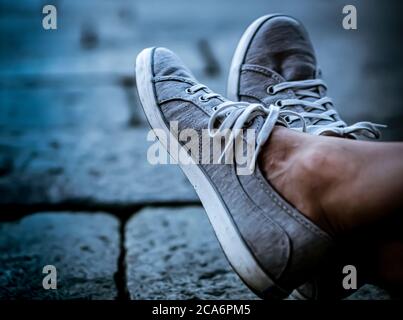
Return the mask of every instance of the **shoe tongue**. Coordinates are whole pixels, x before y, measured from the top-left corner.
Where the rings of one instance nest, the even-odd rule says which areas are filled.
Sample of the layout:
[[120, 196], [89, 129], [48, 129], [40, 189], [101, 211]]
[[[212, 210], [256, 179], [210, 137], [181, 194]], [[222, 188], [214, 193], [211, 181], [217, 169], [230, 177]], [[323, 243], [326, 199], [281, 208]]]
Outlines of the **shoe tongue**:
[[286, 81], [294, 81], [312, 79], [316, 78], [316, 64], [314, 56], [310, 52], [294, 52], [286, 57], [283, 61], [281, 68], [281, 73], [283, 77], [284, 77]]
[[[287, 56], [283, 60], [281, 67], [281, 74], [286, 81], [295, 81], [313, 79], [317, 79], [317, 70], [316, 63], [313, 51], [307, 50], [293, 50], [292, 53]], [[289, 110], [300, 112], [307, 111], [306, 109], [299, 106], [294, 107]], [[320, 120], [316, 122], [315, 121], [315, 125], [324, 125], [332, 122], [328, 120]], [[316, 100], [315, 98], [307, 97], [303, 99], [312, 102]], [[317, 110], [310, 110], [310, 112], [315, 113], [320, 113], [323, 111]], [[298, 122], [297, 125], [301, 125]]]

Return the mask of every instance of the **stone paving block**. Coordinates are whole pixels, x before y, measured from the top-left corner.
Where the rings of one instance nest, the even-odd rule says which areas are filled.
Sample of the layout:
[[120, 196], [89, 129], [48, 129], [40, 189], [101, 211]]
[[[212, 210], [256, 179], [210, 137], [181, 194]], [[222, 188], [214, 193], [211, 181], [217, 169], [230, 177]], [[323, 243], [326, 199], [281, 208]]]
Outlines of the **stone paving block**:
[[392, 298], [390, 294], [386, 291], [374, 285], [367, 284], [362, 287], [356, 292], [347, 298], [346, 300], [389, 300]]
[[127, 98], [124, 90], [116, 86], [107, 86], [99, 87], [83, 82], [73, 83], [66, 80], [57, 85], [32, 85], [28, 87], [1, 87], [0, 92], [0, 130], [4, 131], [38, 129], [44, 130], [54, 128], [97, 128], [108, 129], [118, 127], [122, 128], [128, 125], [130, 117]]
[[198, 207], [186, 207], [182, 208], [147, 208], [137, 213], [131, 218], [126, 226], [125, 240], [126, 254], [127, 284], [131, 299], [256, 299], [255, 295], [246, 287], [232, 270], [221, 249], [203, 209]]
[[5, 134], [0, 135], [0, 195], [0, 204], [61, 204], [65, 203], [98, 206], [104, 205], [115, 206], [173, 202], [174, 203], [199, 201], [193, 189], [177, 165], [150, 165], [147, 160], [147, 151], [152, 142], [147, 142], [148, 129], [140, 128], [136, 129], [100, 131], [96, 130], [64, 130], [30, 131], [19, 135]]
[[[131, 218], [126, 226], [125, 240], [126, 254], [127, 285], [131, 299], [258, 299], [255, 295], [246, 287], [230, 267], [220, 247], [203, 209], [196, 207], [186, 207], [182, 208], [146, 208], [137, 213]], [[374, 285], [365, 285], [347, 299], [352, 300], [387, 300], [391, 298], [388, 292]]]
[[[282, 12], [292, 15], [303, 21], [311, 35], [325, 79], [329, 86], [329, 93], [346, 122], [368, 120], [388, 124], [384, 138], [396, 140], [403, 139], [403, 132], [400, 125], [403, 114], [399, 104], [402, 99], [399, 80], [403, 68], [393, 61], [399, 61], [402, 52], [400, 44], [401, 24], [385, 23], [396, 20], [397, 10], [396, 3], [387, 4], [388, 8], [384, 11], [381, 3], [373, 1], [357, 1], [357, 7], [360, 13], [360, 27], [353, 31], [344, 30], [341, 25], [344, 2], [340, 0], [325, 3], [315, 0], [302, 1], [294, 0], [275, 0], [268, 2], [257, 0], [232, 2], [208, 0], [198, 3], [174, 1], [167, 5], [165, 0], [152, 1], [144, 0], [129, 2], [123, 0], [98, 2], [96, 8], [92, 2], [68, 1], [59, 3], [59, 29], [54, 31], [44, 31], [40, 25], [42, 1], [32, 1], [21, 4], [9, 0], [2, 3], [1, 11], [9, 14], [0, 15], [1, 37], [9, 41], [3, 41], [4, 50], [0, 53], [0, 77], [11, 78], [17, 74], [28, 75], [47, 75], [88, 74], [96, 77], [107, 74], [119, 74], [127, 77], [133, 75], [135, 57], [140, 50], [148, 46], [165, 46], [177, 52], [200, 80], [219, 92], [225, 94], [226, 77], [234, 49], [245, 28], [256, 18], [264, 14]], [[202, 43], [206, 43], [214, 59], [210, 59]], [[213, 63], [218, 65], [217, 72], [210, 72]]]
[[[34, 214], [14, 222], [0, 222], [0, 299], [115, 299], [117, 294], [113, 275], [117, 272], [119, 251], [119, 222], [110, 215], [102, 213], [97, 214], [61, 212], [48, 212]], [[42, 285], [43, 278], [47, 275], [42, 273], [44, 265], [55, 265], [57, 272], [57, 290], [45, 290]]]
[[[78, 0], [57, 2], [59, 30], [45, 31], [41, 26], [43, 0], [23, 1], [4, 0], [0, 2], [0, 38], [3, 42], [0, 55], [0, 204], [79, 204], [101, 206], [112, 206], [191, 202], [199, 200], [177, 166], [150, 166], [146, 161], [147, 143], [145, 139], [147, 128], [125, 129], [131, 114], [135, 114], [141, 125], [146, 124], [132, 92], [135, 55], [146, 46], [165, 46], [176, 52], [192, 70], [198, 79], [220, 93], [225, 94], [226, 77], [234, 49], [244, 29], [256, 18], [267, 13], [282, 12], [295, 16], [303, 21], [311, 35], [325, 79], [329, 85], [329, 93], [346, 122], [365, 120], [388, 124], [384, 138], [396, 140], [403, 139], [400, 79], [402, 67], [396, 63], [401, 58], [400, 42], [401, 24], [385, 22], [385, 18], [391, 21], [402, 11], [389, 2], [387, 11], [373, 0], [357, 1], [359, 17], [359, 30], [347, 31], [341, 27], [343, 0], [326, 3], [320, 1], [276, 0], [268, 2], [257, 0], [232, 2], [208, 0], [200, 2], [138, 0], [134, 2], [99, 0], [96, 5]], [[131, 285], [132, 299], [150, 295], [176, 298], [197, 296], [233, 298], [248, 292], [227, 284], [233, 273], [220, 271], [201, 278], [182, 267], [184, 278], [175, 273], [172, 279], [161, 271], [174, 266], [168, 257], [165, 262], [156, 263], [157, 277], [138, 281]], [[130, 222], [164, 230], [172, 236], [167, 243], [179, 241], [169, 226], [158, 226], [148, 215], [166, 216], [161, 211], [180, 211], [167, 222], [188, 224], [195, 234], [200, 233], [188, 218], [180, 218], [187, 209], [149, 209], [150, 214], [135, 216]], [[143, 251], [135, 253], [146, 261], [155, 262], [150, 257], [164, 254], [170, 248], [154, 246], [148, 254], [144, 243]], [[192, 240], [183, 246], [189, 251], [200, 247]], [[364, 289], [363, 297], [378, 296], [376, 291]], [[179, 249], [174, 249], [172, 255], [179, 255], [181, 261], [187, 261]], [[141, 274], [153, 274], [153, 270], [142, 265]], [[196, 258], [190, 258], [191, 267], [198, 263]], [[182, 292], [173, 290], [178, 282]], [[215, 246], [206, 239], [208, 248]], [[147, 282], [156, 286], [148, 288]]]
[[[184, 31], [183, 25], [188, 24], [190, 36], [195, 29], [199, 29], [199, 25], [189, 24], [198, 15], [196, 11], [182, 19], [179, 25], [176, 19], [169, 19], [159, 11], [153, 13], [163, 19], [162, 23], [154, 24], [153, 19], [146, 19], [147, 15], [143, 16], [144, 8], [150, 8], [149, 4], [144, 0], [133, 2], [122, 0], [112, 2], [99, 0], [95, 8], [92, 2], [68, 1], [57, 4], [58, 14], [58, 30], [46, 31], [42, 28], [41, 23], [43, 16], [41, 12], [43, 4], [41, 1], [31, 1], [21, 6], [10, 1], [2, 5], [2, 11], [9, 14], [0, 17], [0, 23], [4, 31], [1, 35], [4, 39], [11, 40], [5, 42], [4, 52], [14, 52], [14, 55], [0, 53], [0, 57], [5, 57], [1, 61], [0, 75], [27, 74], [42, 74], [91, 73], [95, 74], [106, 73], [116, 73], [133, 74], [135, 58], [140, 50], [149, 45], [156, 45], [155, 40], [159, 41], [165, 38], [166, 29], [171, 29], [168, 34], [172, 44], [184, 43], [184, 38], [175, 39], [174, 33], [180, 30]], [[193, 46], [192, 40], [186, 47], [193, 51], [199, 38], [197, 33]], [[183, 4], [177, 3], [171, 5], [175, 10], [179, 9]], [[160, 2], [150, 7], [162, 6], [167, 4]], [[143, 31], [147, 29], [147, 37]], [[30, 30], [29, 35], [25, 30]], [[210, 30], [214, 27], [208, 26]]]

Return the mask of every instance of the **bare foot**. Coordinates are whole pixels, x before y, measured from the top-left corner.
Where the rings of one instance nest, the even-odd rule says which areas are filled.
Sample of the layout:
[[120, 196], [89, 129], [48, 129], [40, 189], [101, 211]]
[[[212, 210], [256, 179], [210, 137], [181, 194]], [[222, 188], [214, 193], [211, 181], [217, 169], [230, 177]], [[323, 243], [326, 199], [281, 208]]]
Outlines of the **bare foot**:
[[[374, 155], [369, 154], [372, 144], [383, 145], [382, 143], [359, 142], [333, 137], [315, 136], [298, 132], [282, 127], [276, 127], [260, 155], [259, 165], [266, 178], [289, 202], [310, 219], [332, 235], [336, 235], [341, 233], [377, 220], [383, 211], [378, 212], [367, 197], [371, 197], [371, 192], [367, 192], [371, 186], [361, 185], [363, 164], [367, 158]], [[380, 189], [386, 183], [380, 181]]]

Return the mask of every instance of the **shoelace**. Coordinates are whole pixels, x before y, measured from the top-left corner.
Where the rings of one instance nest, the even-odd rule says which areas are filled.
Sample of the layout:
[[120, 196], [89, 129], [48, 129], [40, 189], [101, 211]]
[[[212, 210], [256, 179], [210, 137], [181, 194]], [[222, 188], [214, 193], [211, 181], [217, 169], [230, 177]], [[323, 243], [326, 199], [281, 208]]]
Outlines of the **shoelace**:
[[[350, 136], [361, 135], [370, 138], [376, 139], [380, 137], [380, 132], [378, 128], [386, 127], [386, 126], [369, 122], [359, 122], [349, 126], [344, 121], [338, 120], [333, 116], [337, 115], [337, 111], [333, 107], [333, 100], [327, 96], [321, 97], [318, 91], [318, 87], [323, 86], [326, 90], [326, 85], [324, 81], [320, 79], [311, 79], [307, 80], [293, 81], [284, 82], [268, 87], [267, 92], [272, 95], [287, 89], [292, 89], [297, 97], [293, 99], [284, 99], [276, 101], [276, 105], [281, 108], [291, 108], [297, 106], [302, 106], [306, 111], [298, 113], [309, 122], [307, 128], [308, 132], [318, 135], [326, 133], [333, 133], [342, 136]], [[300, 118], [290, 117], [288, 121], [290, 124]], [[322, 120], [328, 121], [325, 124]]]
[[[258, 133], [255, 143], [255, 149], [250, 164], [249, 170], [253, 172], [255, 168], [257, 157], [262, 147], [269, 137], [274, 128], [275, 124], [279, 122], [288, 127], [287, 123], [284, 119], [285, 116], [289, 116], [298, 117], [301, 121], [303, 125], [303, 131], [306, 131], [305, 119], [297, 113], [289, 110], [281, 110], [278, 106], [272, 105], [266, 107], [261, 104], [257, 104], [253, 103], [225, 101], [220, 95], [209, 91], [207, 87], [201, 84], [197, 84], [185, 90], [189, 95], [203, 89], [206, 93], [200, 96], [200, 100], [205, 102], [213, 98], [218, 98], [223, 102], [217, 105], [213, 108], [213, 112], [209, 119], [208, 128], [209, 135], [213, 138], [220, 134], [230, 131], [228, 139], [223, 151], [217, 161], [221, 163], [228, 151], [234, 144], [237, 139], [242, 133], [242, 129], [246, 127], [258, 116], [263, 116], [264, 122]], [[223, 119], [218, 127], [215, 126], [219, 118]]]

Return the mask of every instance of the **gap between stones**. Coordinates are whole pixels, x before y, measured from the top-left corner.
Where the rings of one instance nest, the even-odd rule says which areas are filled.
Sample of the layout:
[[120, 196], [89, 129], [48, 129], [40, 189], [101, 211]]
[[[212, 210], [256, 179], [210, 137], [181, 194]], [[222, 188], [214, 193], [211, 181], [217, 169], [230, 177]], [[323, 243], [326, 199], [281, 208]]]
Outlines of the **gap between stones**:
[[119, 222], [119, 254], [117, 264], [117, 270], [114, 276], [114, 280], [117, 292], [116, 300], [130, 300], [130, 295], [127, 287], [126, 268], [127, 270], [126, 262], [125, 231], [126, 225], [129, 219], [142, 209], [146, 207], [150, 208], [167, 207], [179, 207], [193, 206], [197, 205], [201, 206], [201, 203], [197, 201], [191, 201], [187, 202], [173, 202], [147, 203], [132, 205], [89, 204], [79, 203], [44, 204], [26, 205], [16, 204], [0, 205], [0, 222], [10, 222], [17, 221], [26, 216], [40, 212], [58, 212], [67, 211], [72, 213], [77, 212], [84, 212], [91, 213], [104, 212], [113, 215]]
[[126, 224], [130, 217], [138, 211], [136, 211], [131, 214], [126, 214], [119, 216], [119, 246], [118, 267], [117, 271], [114, 275], [114, 279], [117, 292], [116, 300], [130, 300], [130, 296], [129, 291], [127, 287], [127, 278], [126, 273], [127, 269], [126, 260], [126, 254], [125, 239], [126, 237], [125, 232]]

